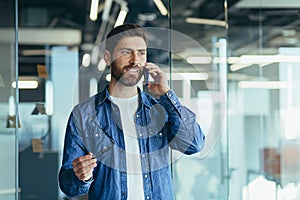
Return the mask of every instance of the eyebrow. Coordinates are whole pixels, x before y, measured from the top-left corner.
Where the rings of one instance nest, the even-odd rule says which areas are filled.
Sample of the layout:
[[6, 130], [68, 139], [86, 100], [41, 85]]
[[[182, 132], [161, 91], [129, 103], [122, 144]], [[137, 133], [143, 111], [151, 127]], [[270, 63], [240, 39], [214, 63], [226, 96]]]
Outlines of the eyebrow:
[[[123, 48], [119, 50], [124, 50], [135, 51], [134, 49], [128, 48]], [[143, 48], [141, 49], [136, 49], [136, 51], [140, 51], [138, 52], [142, 51], [146, 51], [146, 47], [145, 49]]]

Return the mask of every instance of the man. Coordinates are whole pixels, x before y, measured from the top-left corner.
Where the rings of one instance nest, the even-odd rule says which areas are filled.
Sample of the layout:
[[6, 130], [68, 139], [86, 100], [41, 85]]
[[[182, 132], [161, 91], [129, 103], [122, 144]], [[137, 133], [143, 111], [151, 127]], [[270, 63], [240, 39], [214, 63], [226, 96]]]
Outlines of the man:
[[[127, 24], [114, 28], [106, 37], [106, 50], [103, 56], [111, 71], [111, 80], [108, 86], [101, 92], [75, 107], [70, 116], [66, 131], [63, 161], [59, 176], [60, 187], [67, 196], [75, 196], [88, 193], [91, 200], [117, 200], [121, 199], [136, 200], [146, 199], [165, 200], [174, 199], [170, 168], [169, 147], [186, 154], [192, 154], [198, 152], [203, 148], [205, 137], [196, 121], [194, 113], [182, 106], [175, 94], [169, 87], [163, 71], [156, 64], [146, 61], [147, 49], [147, 43], [145, 31], [140, 26], [132, 24]], [[141, 79], [143, 75], [148, 73], [154, 81], [148, 84], [148, 90], [155, 98], [141, 91], [137, 84]]]

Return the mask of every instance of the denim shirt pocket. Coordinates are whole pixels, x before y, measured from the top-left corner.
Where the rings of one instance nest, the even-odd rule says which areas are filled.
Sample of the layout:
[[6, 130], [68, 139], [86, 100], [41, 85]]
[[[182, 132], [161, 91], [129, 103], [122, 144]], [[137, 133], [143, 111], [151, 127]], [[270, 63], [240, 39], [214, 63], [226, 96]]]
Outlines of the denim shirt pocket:
[[101, 128], [99, 124], [92, 119], [90, 119], [84, 128], [83, 133], [83, 137], [82, 135], [84, 145], [89, 152], [93, 153], [94, 157], [100, 156], [102, 154], [106, 152], [112, 148], [114, 144], [114, 140], [108, 136], [102, 128]]

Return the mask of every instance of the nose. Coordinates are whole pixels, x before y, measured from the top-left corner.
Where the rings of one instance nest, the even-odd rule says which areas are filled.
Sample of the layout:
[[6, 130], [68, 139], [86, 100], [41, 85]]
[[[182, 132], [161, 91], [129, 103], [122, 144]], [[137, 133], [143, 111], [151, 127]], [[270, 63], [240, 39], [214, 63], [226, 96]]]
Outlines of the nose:
[[139, 64], [138, 63], [138, 56], [136, 52], [132, 52], [129, 63], [133, 65]]

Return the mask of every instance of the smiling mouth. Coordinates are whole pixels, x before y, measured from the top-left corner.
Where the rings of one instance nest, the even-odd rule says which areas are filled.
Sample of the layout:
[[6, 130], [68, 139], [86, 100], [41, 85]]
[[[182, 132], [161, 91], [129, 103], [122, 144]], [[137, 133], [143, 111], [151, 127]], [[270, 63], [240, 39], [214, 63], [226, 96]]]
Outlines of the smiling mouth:
[[125, 72], [134, 73], [138, 73], [139, 71], [139, 69], [137, 68], [129, 68], [125, 69], [127, 71]]

